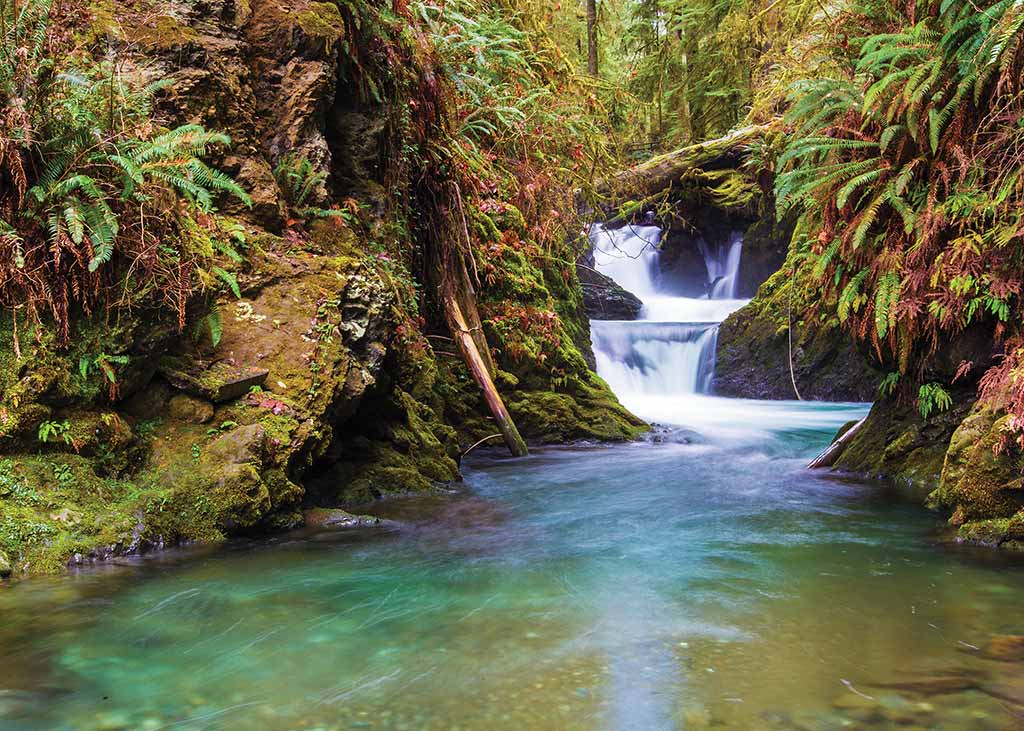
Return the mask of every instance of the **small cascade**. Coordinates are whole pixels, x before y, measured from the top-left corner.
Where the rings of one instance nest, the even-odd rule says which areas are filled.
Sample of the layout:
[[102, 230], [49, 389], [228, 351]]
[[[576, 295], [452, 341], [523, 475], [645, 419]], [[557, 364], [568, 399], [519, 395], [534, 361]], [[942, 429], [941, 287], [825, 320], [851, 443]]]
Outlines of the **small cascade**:
[[707, 269], [706, 294], [703, 298], [676, 297], [661, 281], [659, 262], [662, 230], [649, 226], [629, 226], [614, 230], [595, 225], [590, 235], [595, 254], [596, 268], [641, 299], [645, 305], [640, 320], [630, 322], [614, 321], [592, 322], [592, 337], [599, 373], [627, 405], [652, 398], [711, 393], [719, 326], [727, 316], [747, 303], [736, 298], [739, 271], [742, 255], [742, 235], [734, 234], [725, 243], [714, 245], [702, 240], [697, 243]]
[[728, 241], [716, 246], [709, 245], [703, 238], [698, 241], [698, 246], [705, 260], [709, 293], [709, 299], [714, 300], [733, 300], [736, 296], [739, 270], [742, 256], [742, 250], [743, 238], [741, 233], [733, 232]]

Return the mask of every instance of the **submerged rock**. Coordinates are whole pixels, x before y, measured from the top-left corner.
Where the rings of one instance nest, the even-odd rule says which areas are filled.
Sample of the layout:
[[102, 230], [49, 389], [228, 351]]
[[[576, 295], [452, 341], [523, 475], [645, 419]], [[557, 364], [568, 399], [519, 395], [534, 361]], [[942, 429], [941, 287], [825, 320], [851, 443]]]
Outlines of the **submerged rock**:
[[980, 656], [987, 659], [1008, 662], [1019, 662], [1024, 661], [1024, 635], [996, 635], [989, 640], [980, 652]]
[[884, 720], [883, 706], [875, 698], [862, 694], [849, 692], [836, 697], [833, 701], [832, 706], [844, 715], [857, 720], [867, 722], [874, 722]]
[[382, 524], [382, 520], [378, 517], [366, 515], [356, 515], [340, 509], [311, 509], [303, 513], [304, 524], [308, 527], [315, 528], [327, 528], [342, 529], [378, 526]]

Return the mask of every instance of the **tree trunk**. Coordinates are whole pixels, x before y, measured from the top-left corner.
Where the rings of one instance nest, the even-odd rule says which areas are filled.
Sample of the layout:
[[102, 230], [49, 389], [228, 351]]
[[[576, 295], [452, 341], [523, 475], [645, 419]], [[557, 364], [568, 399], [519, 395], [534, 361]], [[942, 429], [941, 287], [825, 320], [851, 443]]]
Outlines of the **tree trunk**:
[[528, 455], [528, 449], [493, 382], [487, 366], [474, 340], [473, 333], [467, 324], [454, 293], [443, 294], [445, 314], [454, 339], [474, 379], [480, 387], [489, 408], [512, 456], [520, 457]]
[[597, 77], [599, 73], [598, 38], [597, 33], [598, 16], [597, 15], [597, 0], [587, 0], [587, 35], [588, 57], [588, 71], [591, 76]]

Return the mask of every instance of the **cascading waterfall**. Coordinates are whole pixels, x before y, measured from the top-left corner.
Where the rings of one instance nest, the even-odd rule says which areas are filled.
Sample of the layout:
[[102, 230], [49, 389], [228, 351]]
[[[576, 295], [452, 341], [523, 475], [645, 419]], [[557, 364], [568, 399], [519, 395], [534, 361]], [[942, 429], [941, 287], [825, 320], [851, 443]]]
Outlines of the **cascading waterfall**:
[[736, 299], [739, 269], [742, 255], [742, 235], [734, 234], [724, 244], [714, 245], [702, 240], [697, 243], [707, 268], [706, 296], [702, 298], [678, 297], [661, 284], [659, 262], [662, 230], [651, 226], [627, 226], [617, 230], [595, 225], [590, 234], [597, 269], [640, 298], [644, 305], [640, 321], [592, 321], [592, 336], [599, 373], [627, 406], [634, 408], [653, 399], [711, 393], [719, 326], [727, 316], [747, 303]]

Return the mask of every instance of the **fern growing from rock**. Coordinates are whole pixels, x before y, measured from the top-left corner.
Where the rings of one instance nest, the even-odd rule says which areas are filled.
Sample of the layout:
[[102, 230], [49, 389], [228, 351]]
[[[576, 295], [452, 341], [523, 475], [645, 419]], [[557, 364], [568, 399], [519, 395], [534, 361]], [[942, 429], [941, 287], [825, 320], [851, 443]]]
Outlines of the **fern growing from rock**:
[[202, 161], [213, 149], [230, 145], [228, 136], [193, 125], [161, 131], [152, 120], [151, 101], [162, 82], [147, 85], [121, 75], [110, 59], [98, 63], [58, 35], [58, 23], [70, 21], [50, 0], [29, 0], [21, 5], [5, 0], [0, 5], [3, 37], [0, 58], [0, 224], [0, 304], [36, 322], [49, 315], [63, 340], [68, 341], [75, 312], [87, 314], [118, 297], [136, 300], [154, 296], [174, 307], [183, 326], [194, 270], [206, 264], [180, 221], [191, 217], [209, 230], [218, 226], [212, 214], [217, 200], [228, 195], [248, 205], [249, 198], [230, 176]]

